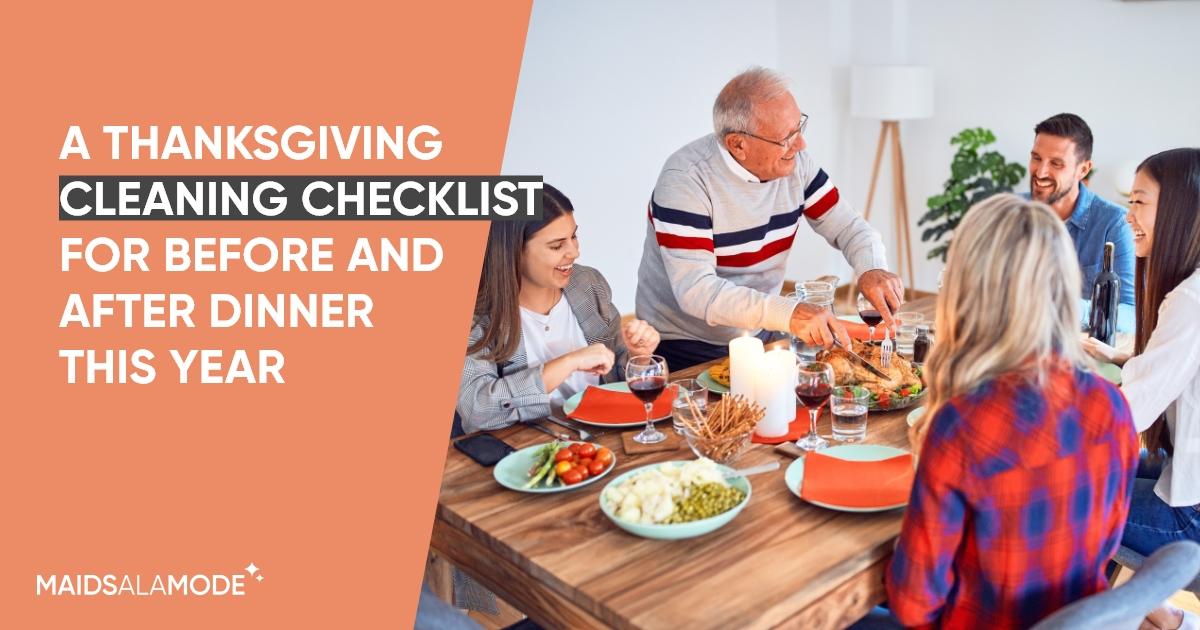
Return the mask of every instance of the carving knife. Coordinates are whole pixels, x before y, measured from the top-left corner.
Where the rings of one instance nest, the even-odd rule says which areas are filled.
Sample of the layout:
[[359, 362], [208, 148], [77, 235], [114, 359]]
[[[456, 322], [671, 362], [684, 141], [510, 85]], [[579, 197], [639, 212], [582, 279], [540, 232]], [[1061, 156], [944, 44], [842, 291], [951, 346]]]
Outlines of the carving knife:
[[880, 370], [875, 367], [863, 358], [844, 346], [835, 338], [834, 341], [834, 345], [842, 349], [859, 364], [875, 375], [889, 382], [893, 380]]

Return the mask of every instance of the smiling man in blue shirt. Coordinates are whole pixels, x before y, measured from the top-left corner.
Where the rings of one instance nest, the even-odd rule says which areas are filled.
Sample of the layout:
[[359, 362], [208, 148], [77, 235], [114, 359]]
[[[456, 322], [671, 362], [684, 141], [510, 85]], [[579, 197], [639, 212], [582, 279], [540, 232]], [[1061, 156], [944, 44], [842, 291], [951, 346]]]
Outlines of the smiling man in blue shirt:
[[1081, 298], [1090, 303], [1093, 281], [1102, 266], [1104, 243], [1114, 243], [1114, 271], [1121, 280], [1120, 302], [1125, 305], [1134, 305], [1134, 279], [1135, 257], [1132, 230], [1125, 221], [1126, 209], [1092, 193], [1081, 181], [1092, 168], [1091, 156], [1093, 141], [1092, 133], [1085, 121], [1076, 115], [1064, 113], [1049, 118], [1035, 126], [1035, 139], [1029, 162], [1030, 193], [1025, 197], [1048, 204], [1064, 222], [1074, 242], [1083, 278]]

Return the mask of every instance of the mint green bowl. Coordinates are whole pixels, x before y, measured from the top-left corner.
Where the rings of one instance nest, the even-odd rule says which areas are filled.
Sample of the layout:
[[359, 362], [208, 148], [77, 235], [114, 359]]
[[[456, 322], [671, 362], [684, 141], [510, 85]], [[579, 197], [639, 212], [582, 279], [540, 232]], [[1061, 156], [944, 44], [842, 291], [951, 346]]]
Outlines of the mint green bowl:
[[[675, 524], [638, 524], [625, 521], [617, 517], [605, 498], [607, 489], [611, 486], [618, 485], [628, 478], [644, 470], [657, 467], [662, 464], [653, 464], [629, 471], [609, 482], [601, 493], [599, 500], [601, 508], [605, 515], [619, 527], [635, 535], [651, 539], [676, 540], [700, 536], [713, 532], [730, 522], [747, 504], [751, 497], [751, 486], [745, 476], [728, 480], [730, 485], [743, 491], [746, 495], [742, 502], [733, 508], [716, 516], [692, 522]], [[719, 464], [718, 469], [723, 472], [729, 472], [734, 469]], [[686, 461], [668, 462], [678, 467], [684, 465]]]

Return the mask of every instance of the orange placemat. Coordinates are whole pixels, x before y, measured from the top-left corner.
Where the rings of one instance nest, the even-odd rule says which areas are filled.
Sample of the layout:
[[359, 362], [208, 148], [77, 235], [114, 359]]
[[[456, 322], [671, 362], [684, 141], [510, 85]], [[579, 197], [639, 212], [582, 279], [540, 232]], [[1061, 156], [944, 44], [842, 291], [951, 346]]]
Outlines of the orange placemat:
[[[850, 337], [862, 341], [866, 341], [870, 340], [870, 329], [866, 324], [841, 320], [841, 321]], [[886, 330], [881, 323], [876, 329], [876, 341], [882, 340]]]
[[[585, 391], [579, 404], [569, 417], [600, 424], [627, 424], [646, 421], [645, 405], [636, 396], [628, 392], [615, 391], [590, 385]], [[677, 395], [677, 387], [668, 384], [661, 396], [655, 401], [651, 414], [654, 419], [662, 418], [670, 415], [673, 401]]]
[[849, 461], [825, 455], [818, 451], [806, 454], [800, 495], [802, 499], [833, 505], [858, 508], [869, 508], [907, 504], [914, 479], [913, 463], [911, 453], [876, 461]]
[[807, 409], [798, 409], [796, 418], [788, 424], [789, 429], [788, 433], [782, 436], [768, 438], [759, 436], [757, 433], [752, 436], [752, 442], [760, 444], [778, 444], [790, 441], [795, 441], [807, 434], [809, 427], [809, 421]]

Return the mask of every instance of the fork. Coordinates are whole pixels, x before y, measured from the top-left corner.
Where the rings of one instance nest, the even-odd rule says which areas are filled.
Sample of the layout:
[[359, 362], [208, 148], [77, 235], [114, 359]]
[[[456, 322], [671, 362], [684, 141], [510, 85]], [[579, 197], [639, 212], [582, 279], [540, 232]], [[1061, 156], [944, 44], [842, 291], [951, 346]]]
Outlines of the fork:
[[881, 366], [885, 368], [890, 367], [894, 349], [893, 343], [891, 339], [888, 335], [888, 330], [885, 326], [884, 333], [884, 339], [882, 340], [880, 348], [881, 352], [880, 361], [881, 359]]

